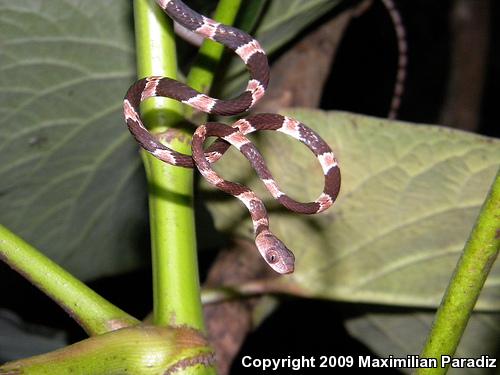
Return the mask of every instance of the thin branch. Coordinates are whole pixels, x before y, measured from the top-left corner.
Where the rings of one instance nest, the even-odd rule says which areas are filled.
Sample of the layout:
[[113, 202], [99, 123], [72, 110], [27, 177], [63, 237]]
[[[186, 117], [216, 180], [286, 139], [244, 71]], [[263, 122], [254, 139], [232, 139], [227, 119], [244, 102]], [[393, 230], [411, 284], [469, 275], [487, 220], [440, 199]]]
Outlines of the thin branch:
[[140, 322], [106, 300], [29, 244], [0, 224], [0, 258], [56, 302], [91, 336], [101, 334], [121, 328], [136, 325]]
[[[466, 245], [436, 315], [432, 329], [420, 357], [437, 358], [439, 363], [443, 354], [453, 356], [490, 270], [498, 254], [500, 247], [500, 169], [490, 191], [484, 203], [474, 228]], [[445, 374], [448, 368], [438, 368], [421, 369], [417, 370], [416, 374]]]

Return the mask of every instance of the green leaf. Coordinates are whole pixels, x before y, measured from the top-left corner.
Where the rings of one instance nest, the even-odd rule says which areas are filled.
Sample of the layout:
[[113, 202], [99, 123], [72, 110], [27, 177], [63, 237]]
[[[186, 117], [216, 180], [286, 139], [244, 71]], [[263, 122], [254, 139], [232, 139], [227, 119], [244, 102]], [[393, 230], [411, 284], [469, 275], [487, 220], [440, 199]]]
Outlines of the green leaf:
[[[500, 144], [498, 140], [436, 126], [412, 125], [344, 113], [299, 110], [289, 113], [316, 130], [332, 147], [338, 157], [342, 173], [342, 188], [338, 201], [326, 213], [306, 217], [284, 211], [268, 199], [271, 215], [271, 229], [296, 253], [296, 272], [288, 277], [278, 278], [277, 286], [306, 296], [358, 302], [411, 306], [437, 306], [496, 172], [500, 158]], [[319, 163], [307, 149], [295, 140], [272, 131], [258, 136], [258, 145], [284, 192], [295, 198], [307, 201], [315, 199], [321, 191], [323, 182]], [[252, 237], [251, 223], [245, 208], [236, 199], [212, 198], [208, 203], [218, 229]], [[233, 153], [234, 157], [227, 155], [216, 166], [224, 178], [247, 183], [261, 193], [263, 188], [243, 158]], [[498, 286], [500, 282], [500, 268], [497, 264], [487, 280], [477, 307], [488, 310], [500, 309]]]
[[[348, 320], [346, 324], [348, 332], [358, 340], [366, 345], [380, 357], [387, 358], [391, 355], [405, 359], [407, 355], [419, 355], [431, 326], [434, 316], [433, 312], [406, 312], [402, 311], [392, 313], [370, 313]], [[498, 340], [500, 333], [500, 314], [474, 313], [471, 318], [454, 357], [459, 358], [479, 358], [484, 355], [493, 358], [497, 358]], [[482, 374], [489, 373], [483, 368], [476, 368], [460, 369], [449, 369], [449, 374]], [[411, 369], [400, 369], [405, 373], [412, 373]]]
[[[86, 279], [105, 274], [113, 274], [136, 266], [145, 256], [136, 250], [142, 248], [136, 241], [146, 229], [145, 189], [136, 146], [123, 123], [121, 104], [123, 96], [134, 77], [133, 70], [135, 57], [131, 19], [131, 4], [118, 0], [110, 0], [95, 2], [70, 0], [38, 1], [20, 1], [0, 0], [0, 114], [0, 221], [75, 274]], [[142, 250], [148, 251], [147, 243]]]

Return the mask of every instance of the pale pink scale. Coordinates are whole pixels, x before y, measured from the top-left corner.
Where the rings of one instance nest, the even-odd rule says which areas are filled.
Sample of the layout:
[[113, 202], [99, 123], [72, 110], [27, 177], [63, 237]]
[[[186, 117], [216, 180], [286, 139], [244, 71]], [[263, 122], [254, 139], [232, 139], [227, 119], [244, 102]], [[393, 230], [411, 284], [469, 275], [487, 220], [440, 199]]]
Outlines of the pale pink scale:
[[216, 99], [215, 99], [203, 94], [199, 94], [187, 100], [183, 100], [182, 102], [191, 106], [197, 109], [206, 113], [210, 113], [211, 109], [212, 109], [216, 102]]
[[251, 92], [252, 94], [252, 102], [251, 106], [252, 106], [265, 94], [265, 90], [258, 80], [253, 79], [248, 82], [248, 84], [246, 90]]
[[250, 143], [250, 141], [240, 132], [234, 132], [222, 138], [224, 139], [240, 150], [243, 145]]
[[125, 120], [131, 119], [140, 123], [138, 115], [136, 111], [127, 99], [125, 99], [123, 103], [123, 105]]
[[147, 81], [146, 85], [141, 95], [141, 101], [143, 101], [148, 98], [156, 96], [156, 90], [158, 85], [161, 78], [162, 77], [151, 77], [147, 79]]
[[236, 198], [243, 202], [245, 206], [249, 209], [251, 209], [251, 201], [255, 199], [256, 199], [256, 195], [252, 192], [251, 191], [247, 191], [235, 196], [237, 197]]
[[170, 164], [175, 165], [176, 163], [175, 157], [172, 155], [171, 151], [166, 150], [162, 149], [155, 149], [152, 153], [153, 155], [162, 160]]
[[250, 122], [244, 119], [241, 119], [234, 123], [233, 126], [234, 127], [238, 128], [241, 133], [246, 134], [253, 132], [255, 129], [250, 123]]
[[216, 33], [217, 29], [220, 24], [208, 18], [203, 16], [203, 25], [194, 30], [196, 31], [195, 32], [207, 38], [212, 39]]
[[337, 161], [333, 153], [331, 152], [326, 152], [318, 156], [318, 159], [321, 165], [323, 171], [325, 175], [328, 173], [331, 168], [337, 167]]
[[280, 191], [278, 186], [274, 180], [270, 179], [264, 179], [261, 181], [263, 181], [266, 186], [266, 187], [273, 197], [277, 199], [278, 198], [283, 195], [283, 192]]
[[318, 213], [323, 211], [330, 207], [333, 203], [333, 201], [330, 195], [323, 193], [322, 192], [320, 196], [316, 201], [318, 204], [319, 202], [320, 207], [317, 212]]
[[255, 53], [260, 52], [265, 53], [260, 45], [256, 40], [252, 40], [252, 41], [246, 44], [239, 47], [234, 51], [237, 53], [246, 64], [248, 61]]
[[173, 0], [156, 0], [158, 4], [161, 8], [166, 9], [167, 5]]
[[214, 171], [210, 169], [208, 170], [202, 170], [200, 171], [207, 180], [207, 181], [213, 185], [216, 185], [223, 182], [224, 180], [218, 176], [218, 174]]
[[299, 128], [300, 122], [294, 119], [287, 117], [285, 117], [282, 125], [277, 131], [287, 134], [299, 140], [300, 140], [300, 132]]
[[204, 125], [200, 125], [195, 131], [194, 135], [199, 136], [197, 137], [204, 138], [206, 135], [206, 127]]
[[220, 152], [212, 151], [213, 152], [208, 152], [206, 155], [207, 160], [211, 163], [212, 163], [218, 160], [222, 155]]

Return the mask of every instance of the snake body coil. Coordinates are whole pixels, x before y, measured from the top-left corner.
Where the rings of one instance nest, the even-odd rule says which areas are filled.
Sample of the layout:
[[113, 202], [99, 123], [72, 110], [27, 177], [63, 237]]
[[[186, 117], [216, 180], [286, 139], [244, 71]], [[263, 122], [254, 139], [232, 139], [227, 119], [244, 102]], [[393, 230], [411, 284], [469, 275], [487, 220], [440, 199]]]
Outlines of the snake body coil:
[[[216, 162], [231, 145], [237, 148], [249, 161], [273, 197], [287, 208], [297, 213], [312, 214], [322, 212], [332, 205], [338, 194], [340, 187], [340, 172], [334, 155], [329, 146], [316, 133], [300, 122], [289, 117], [273, 114], [261, 114], [239, 120], [231, 126], [212, 122], [199, 126], [194, 133], [192, 141], [192, 156], [179, 153], [164, 145], [144, 127], [139, 114], [139, 105], [145, 99], [158, 96], [172, 98], [206, 113], [221, 115], [234, 115], [247, 111], [264, 95], [269, 79], [269, 67], [265, 53], [257, 41], [243, 31], [216, 22], [195, 12], [179, 0], [156, 0], [159, 6], [174, 20], [186, 28], [207, 38], [220, 43], [233, 50], [245, 63], [251, 75], [246, 90], [236, 98], [226, 100], [216, 99], [201, 93], [182, 83], [165, 77], [154, 76], [141, 79], [131, 86], [124, 99], [124, 115], [128, 128], [142, 147], [160, 160], [172, 165], [189, 168], [196, 166], [209, 183], [234, 196], [244, 203], [250, 213], [253, 223], [257, 248], [267, 263], [276, 271], [283, 274], [293, 272], [295, 259], [293, 253], [270, 231], [267, 213], [263, 202], [248, 187], [222, 179], [211, 167], [211, 163]], [[288, 134], [303, 143], [312, 151], [319, 161], [325, 177], [324, 192], [313, 202], [305, 203], [297, 202], [282, 192], [272, 176], [259, 152], [245, 135], [260, 130], [273, 130]], [[204, 141], [211, 136], [219, 137], [217, 141], [205, 151], [203, 148]]]

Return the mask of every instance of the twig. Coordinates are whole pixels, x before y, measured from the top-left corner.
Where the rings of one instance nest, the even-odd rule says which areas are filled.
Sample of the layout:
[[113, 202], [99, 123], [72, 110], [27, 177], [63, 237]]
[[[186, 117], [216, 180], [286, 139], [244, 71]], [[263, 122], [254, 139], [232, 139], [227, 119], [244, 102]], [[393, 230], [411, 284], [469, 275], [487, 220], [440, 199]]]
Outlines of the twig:
[[136, 325], [140, 322], [106, 300], [29, 244], [0, 224], [0, 259], [4, 261], [62, 307], [90, 336], [97, 335], [121, 328]]
[[[500, 169], [490, 191], [484, 203], [474, 228], [465, 247], [437, 313], [429, 336], [420, 357], [437, 358], [440, 363], [442, 355], [453, 355], [457, 347], [488, 274], [498, 254], [500, 246]], [[436, 367], [438, 368], [421, 369], [417, 370], [416, 374], [446, 374], [447, 368]]]

